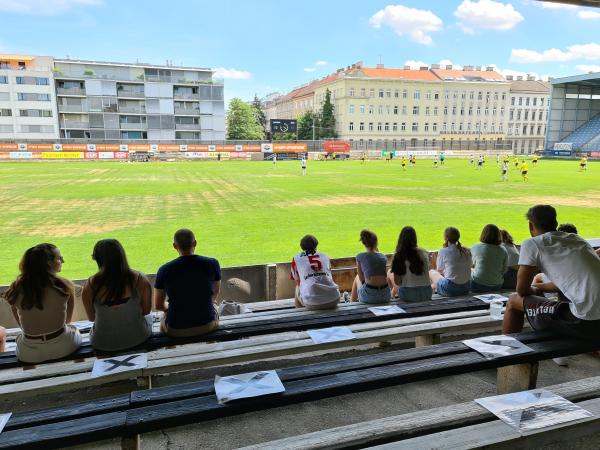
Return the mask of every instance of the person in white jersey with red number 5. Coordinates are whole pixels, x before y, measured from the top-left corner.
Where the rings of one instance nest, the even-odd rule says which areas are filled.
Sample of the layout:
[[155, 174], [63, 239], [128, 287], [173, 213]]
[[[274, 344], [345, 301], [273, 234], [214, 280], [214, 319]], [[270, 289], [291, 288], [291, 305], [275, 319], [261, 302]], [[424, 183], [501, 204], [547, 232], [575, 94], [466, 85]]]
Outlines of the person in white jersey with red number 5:
[[331, 309], [336, 307], [340, 298], [340, 294], [339, 289], [332, 279], [330, 263], [329, 257], [323, 253], [317, 251], [318, 240], [313, 235], [305, 235], [300, 242], [300, 246], [303, 251], [294, 257], [291, 266], [291, 279], [296, 281], [296, 285], [295, 306], [310, 309]]

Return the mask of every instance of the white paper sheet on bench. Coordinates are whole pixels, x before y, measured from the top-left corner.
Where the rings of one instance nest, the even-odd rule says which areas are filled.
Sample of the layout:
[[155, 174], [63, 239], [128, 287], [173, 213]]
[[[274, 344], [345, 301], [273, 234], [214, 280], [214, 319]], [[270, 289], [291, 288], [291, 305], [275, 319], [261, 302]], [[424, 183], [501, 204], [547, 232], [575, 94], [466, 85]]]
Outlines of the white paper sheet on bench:
[[14, 341], [10, 341], [5, 343], [5, 352], [12, 352], [16, 350], [16, 342]]
[[2, 431], [10, 418], [12, 414], [13, 413], [7, 413], [3, 414], [0, 414], [0, 433], [1, 435]]
[[521, 432], [529, 431], [556, 425], [562, 423], [585, 419], [594, 415], [589, 412], [552, 392], [541, 389], [533, 390], [478, 399], [474, 400], [479, 404], [490, 411], [504, 422]]
[[355, 337], [351, 329], [347, 327], [332, 327], [316, 330], [308, 330], [307, 332], [315, 344], [318, 344], [332, 342], [354, 339]]
[[496, 294], [481, 294], [483, 295], [479, 295], [473, 296], [476, 298], [485, 302], [486, 303], [491, 303], [501, 301], [505, 302], [508, 301], [508, 297], [502, 295]]
[[92, 378], [111, 375], [117, 373], [146, 368], [147, 366], [147, 353], [140, 353], [138, 354], [132, 354], [115, 356], [104, 359], [99, 359], [95, 361], [91, 375]]
[[387, 306], [382, 306], [370, 307], [368, 308], [373, 314], [377, 316], [394, 314], [405, 313], [407, 312], [402, 308], [396, 305], [385, 305]]
[[496, 335], [471, 339], [461, 341], [466, 345], [475, 350], [487, 359], [492, 359], [500, 357], [519, 354], [532, 352], [534, 350], [512, 337], [501, 335]]
[[231, 400], [254, 397], [283, 392], [285, 389], [276, 371], [272, 370], [270, 371], [264, 371], [248, 373], [224, 377], [216, 376], [214, 384], [217, 399], [221, 405]]
[[79, 330], [85, 329], [89, 329], [93, 326], [94, 322], [83, 320], [85, 321], [81, 321], [73, 322], [72, 325], [74, 326]]

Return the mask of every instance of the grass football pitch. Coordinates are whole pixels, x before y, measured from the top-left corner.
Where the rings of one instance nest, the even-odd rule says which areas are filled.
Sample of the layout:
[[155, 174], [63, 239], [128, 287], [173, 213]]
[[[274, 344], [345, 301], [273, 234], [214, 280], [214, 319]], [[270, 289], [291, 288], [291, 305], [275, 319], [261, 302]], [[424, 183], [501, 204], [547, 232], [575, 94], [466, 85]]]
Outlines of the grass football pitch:
[[362, 227], [378, 233], [381, 251], [393, 253], [400, 229], [407, 224], [416, 227], [420, 245], [431, 250], [440, 248], [444, 228], [450, 224], [461, 229], [463, 245], [470, 246], [477, 242], [482, 227], [489, 222], [508, 229], [518, 242], [529, 236], [524, 214], [532, 204], [549, 203], [557, 208], [560, 222], [574, 222], [584, 238], [600, 238], [600, 163], [591, 162], [584, 174], [578, 171], [578, 161], [541, 161], [534, 168], [529, 160], [529, 181], [525, 183], [511, 163], [508, 182], [501, 182], [500, 169], [489, 157], [483, 169], [478, 170], [465, 159], [449, 159], [445, 166], [434, 169], [432, 160], [419, 159], [414, 168], [401, 169], [400, 161], [309, 161], [307, 177], [301, 176], [300, 161], [258, 162], [236, 161], [140, 163], [96, 162], [17, 162], [0, 164], [0, 285], [9, 283], [17, 275], [19, 259], [27, 248], [41, 242], [51, 242], [59, 246], [65, 259], [63, 275], [70, 278], [84, 278], [95, 272], [96, 267], [90, 256], [95, 242], [106, 237], [118, 238], [126, 249], [131, 267], [153, 274], [160, 265], [176, 256], [171, 244], [172, 234], [177, 228], [188, 227], [195, 231], [199, 245], [197, 252], [218, 258], [223, 266], [288, 261], [299, 249], [299, 239], [306, 233], [316, 234], [320, 242], [319, 248], [333, 257], [353, 255], [363, 250], [357, 238]]

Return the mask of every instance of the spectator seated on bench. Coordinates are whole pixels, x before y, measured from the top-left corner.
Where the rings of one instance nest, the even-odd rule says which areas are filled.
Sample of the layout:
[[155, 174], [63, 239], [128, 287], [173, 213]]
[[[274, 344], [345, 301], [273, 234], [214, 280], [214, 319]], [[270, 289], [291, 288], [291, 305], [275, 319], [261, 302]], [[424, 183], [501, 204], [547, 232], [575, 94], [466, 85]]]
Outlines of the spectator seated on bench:
[[[522, 329], [525, 316], [534, 330], [547, 330], [586, 340], [600, 340], [600, 260], [589, 243], [576, 234], [557, 231], [556, 211], [551, 205], [538, 205], [529, 209], [526, 216], [529, 222], [529, 228], [532, 238], [523, 242], [521, 248], [517, 286], [517, 293], [511, 295], [508, 302], [503, 324], [503, 330], [505, 334], [517, 332]], [[543, 271], [552, 282], [548, 284], [531, 284], [537, 271]], [[558, 291], [558, 300], [549, 299], [541, 295], [548, 290]]]
[[467, 295], [470, 289], [472, 257], [469, 249], [462, 247], [460, 240], [460, 233], [458, 229], [453, 227], [447, 227], [444, 232], [444, 248], [438, 252], [436, 270], [430, 270], [429, 273], [432, 289], [442, 296], [449, 297]]
[[393, 257], [391, 270], [389, 276], [394, 285], [393, 294], [397, 295], [401, 300], [411, 302], [430, 301], [432, 296], [432, 290], [429, 277], [429, 255], [427, 251], [417, 246], [417, 237], [415, 229], [410, 226], [405, 226], [400, 233], [395, 253]]
[[293, 257], [291, 268], [291, 279], [296, 282], [295, 299], [295, 303], [296, 307], [305, 307], [308, 309], [331, 309], [336, 307], [339, 302], [340, 294], [338, 287], [334, 282], [332, 276], [329, 257], [325, 254], [317, 251], [318, 242], [317, 238], [311, 235], [305, 235], [300, 242], [300, 246], [303, 251], [297, 255]]
[[351, 300], [354, 302], [358, 301], [367, 304], [376, 304], [389, 303], [391, 299], [391, 290], [388, 283], [387, 272], [387, 257], [378, 251], [378, 239], [375, 233], [368, 230], [362, 230], [360, 236], [360, 240], [365, 247], [366, 251], [356, 256], [357, 268], [357, 275], [353, 283], [351, 295]]
[[481, 293], [501, 290], [504, 282], [504, 275], [507, 269], [507, 264], [508, 256], [506, 250], [500, 246], [502, 241], [500, 229], [495, 224], [488, 224], [483, 229], [480, 238], [480, 242], [472, 247], [471, 251], [472, 253], [474, 266], [472, 274], [471, 290], [475, 293]]
[[6, 330], [4, 327], [0, 326], [0, 353], [4, 352], [5, 351], [6, 335]]
[[216, 259], [194, 254], [197, 243], [193, 232], [188, 229], [179, 229], [174, 236], [173, 248], [179, 253], [179, 257], [160, 267], [156, 275], [155, 288], [155, 309], [165, 312], [160, 329], [170, 337], [189, 337], [207, 334], [218, 328], [219, 320], [215, 303], [220, 291], [221, 277], [221, 272], [219, 263]]
[[72, 353], [81, 346], [81, 337], [76, 327], [68, 325], [71, 321], [74, 308], [74, 286], [70, 281], [56, 275], [61, 271], [64, 260], [58, 248], [52, 244], [45, 243], [34, 246], [26, 251], [20, 263], [20, 274], [10, 286], [4, 295], [11, 307], [15, 319], [20, 325], [23, 333], [16, 338], [16, 355], [22, 362], [35, 363], [62, 358]]
[[90, 333], [90, 343], [96, 349], [107, 352], [124, 350], [135, 347], [143, 343], [151, 336], [153, 319], [151, 314], [152, 286], [144, 275], [129, 268], [125, 252], [121, 244], [116, 239], [106, 239], [97, 242], [93, 250], [92, 258], [96, 261], [99, 271], [87, 280], [83, 287], [82, 298], [88, 319], [94, 323]]
[[500, 245], [506, 252], [508, 257], [507, 262], [507, 269], [504, 274], [503, 289], [516, 289], [516, 284], [518, 268], [519, 250], [514, 243], [513, 238], [507, 230], [501, 230], [502, 243]]

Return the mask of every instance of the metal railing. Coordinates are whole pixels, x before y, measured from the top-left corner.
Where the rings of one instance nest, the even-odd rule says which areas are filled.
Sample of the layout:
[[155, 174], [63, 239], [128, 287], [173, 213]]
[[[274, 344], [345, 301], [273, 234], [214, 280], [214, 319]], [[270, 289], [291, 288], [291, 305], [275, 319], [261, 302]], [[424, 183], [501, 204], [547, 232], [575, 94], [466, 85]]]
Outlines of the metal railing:
[[87, 105], [63, 105], [59, 104], [58, 107], [59, 112], [86, 112], [89, 110], [88, 109]]
[[120, 129], [123, 130], [145, 130], [148, 128], [146, 123], [137, 123], [121, 122], [120, 125]]
[[126, 106], [121, 106], [119, 105], [118, 109], [119, 113], [127, 113], [142, 114], [146, 114], [146, 110], [145, 108]]
[[200, 111], [199, 109], [189, 108], [179, 108], [175, 107], [174, 110], [175, 114], [194, 115], [200, 115]]
[[140, 98], [144, 98], [145, 97], [145, 93], [144, 92], [127, 90], [122, 89], [118, 89], [117, 92], [117, 96], [120, 97]]
[[85, 89], [77, 88], [57, 88], [57, 93], [60, 95], [69, 95], [84, 96], [87, 94], [86, 93]]
[[175, 129], [178, 130], [199, 130], [201, 129], [201, 125], [199, 124], [177, 124], [176, 122], [175, 127]]
[[64, 121], [60, 123], [60, 127], [62, 128], [69, 129], [89, 129], [89, 122], [77, 121]]

